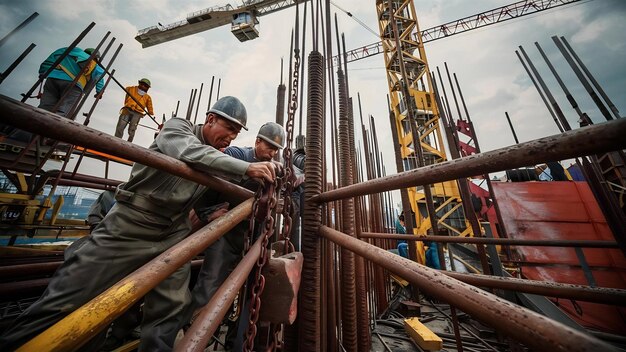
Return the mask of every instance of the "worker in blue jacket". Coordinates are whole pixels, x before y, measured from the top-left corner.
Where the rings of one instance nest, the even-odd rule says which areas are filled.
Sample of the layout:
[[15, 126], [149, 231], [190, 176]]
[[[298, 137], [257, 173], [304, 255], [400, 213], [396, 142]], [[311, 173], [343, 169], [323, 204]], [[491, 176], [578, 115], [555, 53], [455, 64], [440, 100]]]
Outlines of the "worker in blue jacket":
[[[67, 116], [70, 111], [82, 94], [88, 83], [93, 80], [96, 81], [96, 92], [100, 93], [104, 86], [104, 70], [93, 60], [89, 59], [94, 50], [93, 48], [83, 49], [75, 47], [69, 53], [48, 75], [44, 86], [39, 108], [54, 112], [61, 116]], [[40, 66], [39, 75], [43, 75], [68, 48], [60, 48], [52, 53]], [[55, 111], [52, 111], [63, 97], [67, 90], [67, 94]], [[79, 77], [75, 84], [71, 84], [78, 75]], [[95, 59], [100, 56], [96, 51]], [[98, 93], [96, 97], [101, 97]]]

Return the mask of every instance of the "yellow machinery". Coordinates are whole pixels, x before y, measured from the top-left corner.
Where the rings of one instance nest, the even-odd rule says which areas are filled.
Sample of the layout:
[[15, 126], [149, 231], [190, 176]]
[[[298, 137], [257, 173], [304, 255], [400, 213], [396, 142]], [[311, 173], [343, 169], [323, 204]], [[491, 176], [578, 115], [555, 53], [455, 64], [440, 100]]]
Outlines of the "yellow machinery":
[[[421, 165], [429, 165], [446, 161], [444, 142], [429, 69], [418, 24], [413, 0], [376, 0], [379, 25], [390, 95], [391, 107], [393, 111], [400, 145], [395, 153], [400, 153], [406, 171]], [[471, 235], [471, 229], [464, 217], [458, 187], [454, 180], [430, 186], [439, 228], [448, 230], [450, 234], [464, 236]], [[408, 193], [412, 210], [415, 214], [416, 225], [415, 234], [424, 235], [432, 228], [430, 219], [424, 210], [426, 201], [423, 189], [409, 188]], [[416, 124], [423, 162], [419, 162], [419, 152], [415, 146], [409, 116], [413, 116]], [[393, 28], [397, 26], [400, 47], [400, 55], [397, 49], [397, 41]], [[391, 22], [396, 21], [396, 26]]]

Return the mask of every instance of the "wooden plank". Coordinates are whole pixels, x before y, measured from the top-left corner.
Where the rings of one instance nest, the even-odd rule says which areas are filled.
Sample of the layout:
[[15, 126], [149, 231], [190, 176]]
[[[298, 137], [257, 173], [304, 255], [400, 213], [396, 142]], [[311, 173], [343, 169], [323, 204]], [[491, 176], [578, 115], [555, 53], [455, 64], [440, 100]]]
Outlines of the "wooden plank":
[[443, 347], [443, 343], [441, 338], [439, 337], [427, 327], [421, 323], [417, 317], [413, 317], [404, 320], [404, 326], [405, 330], [410, 336], [422, 349], [427, 350], [441, 350]]

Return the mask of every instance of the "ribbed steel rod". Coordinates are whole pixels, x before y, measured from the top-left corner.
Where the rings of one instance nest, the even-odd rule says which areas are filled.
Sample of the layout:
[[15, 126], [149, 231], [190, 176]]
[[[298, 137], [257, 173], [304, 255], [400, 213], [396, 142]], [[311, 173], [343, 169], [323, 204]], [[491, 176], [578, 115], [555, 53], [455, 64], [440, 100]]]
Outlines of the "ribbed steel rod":
[[345, 198], [434, 183], [525, 166], [550, 161], [562, 160], [582, 155], [601, 153], [626, 147], [626, 119], [619, 119], [570, 131], [491, 151], [473, 155], [412, 170], [325, 192], [310, 199], [315, 202], [327, 202]]
[[4, 123], [34, 133], [54, 139], [67, 142], [144, 164], [219, 190], [224, 194], [228, 194], [243, 200], [253, 196], [252, 192], [229, 182], [193, 169], [183, 162], [173, 158], [112, 136], [106, 133], [96, 130], [41, 109], [34, 108], [10, 98], [0, 95], [0, 114]]
[[363, 232], [360, 237], [365, 238], [373, 238], [390, 239], [412, 241], [422, 241], [442, 243], [457, 243], [480, 244], [507, 245], [531, 246], [566, 247], [599, 248], [619, 248], [618, 243], [613, 241], [595, 240], [530, 240], [507, 238], [494, 238], [472, 237], [442, 236], [430, 236], [422, 237], [411, 235]]
[[546, 282], [505, 277], [500, 277], [477, 274], [470, 274], [447, 271], [441, 271], [445, 274], [458, 280], [474, 286], [514, 291], [540, 295], [551, 297], [555, 297], [621, 306], [626, 306], [626, 290], [622, 289], [608, 288], [603, 288], [552, 282]]
[[525, 344], [533, 350], [540, 351], [617, 351], [616, 348], [594, 337], [573, 329], [522, 307], [513, 304], [492, 294], [449, 277], [435, 270], [341, 233], [326, 226], [321, 226], [319, 234], [340, 245], [400, 276], [430, 296], [455, 306], [499, 331]]
[[158, 284], [194, 257], [251, 214], [253, 199], [248, 199], [224, 215], [220, 217], [161, 254], [55, 324], [22, 346], [16, 351], [71, 351], [75, 350], [88, 341]]

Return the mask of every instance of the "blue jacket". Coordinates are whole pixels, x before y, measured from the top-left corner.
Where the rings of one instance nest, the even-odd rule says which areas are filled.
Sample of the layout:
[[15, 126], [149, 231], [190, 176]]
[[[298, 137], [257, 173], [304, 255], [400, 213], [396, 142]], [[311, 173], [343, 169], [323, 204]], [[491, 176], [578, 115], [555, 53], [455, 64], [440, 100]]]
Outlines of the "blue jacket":
[[[76, 75], [81, 71], [81, 68], [89, 57], [90, 55], [86, 53], [82, 49], [75, 47], [70, 52], [60, 63], [58, 67], [51, 71], [48, 77], [67, 81], [72, 81]], [[80, 89], [84, 89], [84, 86], [87, 80], [96, 79], [100, 78], [96, 84], [96, 91], [100, 92], [104, 85], [104, 72], [103, 68], [96, 64], [93, 68], [87, 70], [85, 79], [80, 79], [76, 84]], [[66, 48], [60, 48], [52, 53], [40, 66], [39, 75], [44, 74], [58, 58], [62, 55]], [[75, 76], [71, 77], [67, 72]]]

